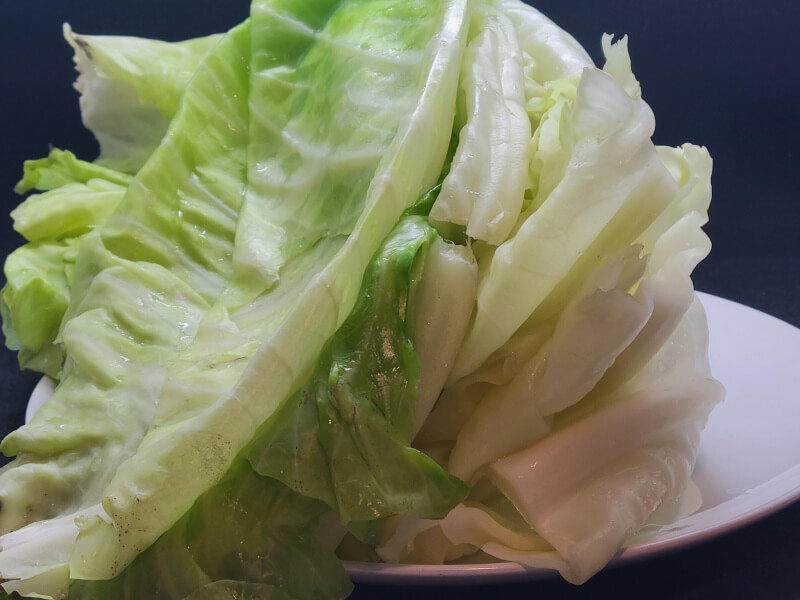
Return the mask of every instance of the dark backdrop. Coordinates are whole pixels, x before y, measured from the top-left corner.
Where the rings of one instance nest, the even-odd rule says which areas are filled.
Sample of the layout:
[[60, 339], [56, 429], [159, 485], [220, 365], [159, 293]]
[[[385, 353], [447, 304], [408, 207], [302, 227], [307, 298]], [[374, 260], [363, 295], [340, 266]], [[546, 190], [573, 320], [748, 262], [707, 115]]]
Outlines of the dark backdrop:
[[[800, 257], [797, 159], [800, 38], [800, 4], [792, 0], [737, 1], [709, 0], [648, 1], [546, 0], [536, 5], [579, 39], [598, 61], [601, 33], [628, 34], [634, 70], [657, 117], [656, 143], [676, 145], [685, 141], [706, 145], [715, 159], [714, 194], [708, 231], [715, 245], [711, 255], [695, 272], [698, 289], [735, 299], [800, 326]], [[80, 123], [70, 49], [61, 38], [61, 24], [68, 20], [76, 32], [138, 35], [175, 40], [224, 30], [247, 16], [246, 0], [116, 0], [0, 0], [2, 80], [0, 99], [0, 192], [0, 253], [2, 257], [21, 242], [6, 215], [18, 200], [10, 189], [20, 176], [23, 159], [45, 156], [49, 145], [71, 149], [82, 157], [93, 157], [96, 145]], [[800, 506], [796, 505], [745, 530], [674, 556], [602, 573], [581, 589], [557, 581], [470, 589], [414, 590], [422, 599], [459, 594], [468, 598], [503, 594], [509, 597], [595, 597], [610, 591], [621, 597], [678, 598], [710, 597], [743, 598], [800, 598], [796, 569], [800, 563]], [[0, 436], [21, 424], [23, 404], [38, 376], [18, 373], [12, 354], [0, 351]], [[400, 597], [409, 591], [387, 587], [360, 586], [355, 597]], [[748, 349], [741, 348], [744, 369]]]

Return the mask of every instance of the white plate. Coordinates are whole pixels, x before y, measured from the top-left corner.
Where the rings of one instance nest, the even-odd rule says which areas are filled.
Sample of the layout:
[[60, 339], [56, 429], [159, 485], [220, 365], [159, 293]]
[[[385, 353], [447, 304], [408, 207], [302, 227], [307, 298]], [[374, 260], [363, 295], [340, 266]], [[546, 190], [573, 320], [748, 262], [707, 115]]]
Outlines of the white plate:
[[[701, 293], [700, 297], [707, 311], [710, 331], [710, 357], [713, 375], [726, 386], [726, 400], [714, 410], [703, 434], [693, 481], [702, 496], [702, 503], [697, 513], [656, 530], [636, 537], [610, 564], [621, 565], [679, 550], [749, 524], [777, 511], [800, 498], [800, 439], [796, 424], [800, 415], [800, 367], [800, 330], [771, 316], [728, 300]], [[441, 584], [544, 579], [556, 576], [554, 571], [530, 568], [512, 563], [441, 565], [395, 565], [347, 562], [346, 569], [356, 583]], [[33, 392], [26, 415], [26, 421], [52, 392], [52, 383], [45, 377]]]

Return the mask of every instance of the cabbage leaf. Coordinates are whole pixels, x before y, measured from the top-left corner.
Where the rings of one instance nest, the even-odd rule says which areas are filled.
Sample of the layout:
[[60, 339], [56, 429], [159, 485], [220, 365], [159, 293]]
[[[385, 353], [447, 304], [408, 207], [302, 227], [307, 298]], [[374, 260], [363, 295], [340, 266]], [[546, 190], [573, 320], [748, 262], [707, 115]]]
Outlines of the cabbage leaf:
[[690, 480], [702, 427], [724, 391], [708, 370], [706, 320], [694, 292], [690, 273], [711, 249], [703, 230], [710, 200], [711, 158], [702, 147], [661, 148], [651, 141], [656, 122], [631, 69], [627, 40], [602, 39], [606, 63], [599, 69], [575, 40], [536, 10], [513, 0], [254, 0], [249, 19], [227, 33], [175, 43], [64, 32], [77, 57], [83, 119], [100, 141], [100, 158], [90, 164], [61, 149], [27, 165], [16, 191], [33, 193], [11, 214], [28, 242], [6, 260], [7, 285], [0, 296], [4, 333], [25, 367], [42, 370], [59, 383], [33, 419], [0, 443], [12, 462], [0, 470], [0, 582], [5, 593], [47, 598], [342, 598], [352, 590], [337, 555], [435, 564], [485, 554], [559, 572], [578, 584], [596, 572], [650, 519], [666, 513]]

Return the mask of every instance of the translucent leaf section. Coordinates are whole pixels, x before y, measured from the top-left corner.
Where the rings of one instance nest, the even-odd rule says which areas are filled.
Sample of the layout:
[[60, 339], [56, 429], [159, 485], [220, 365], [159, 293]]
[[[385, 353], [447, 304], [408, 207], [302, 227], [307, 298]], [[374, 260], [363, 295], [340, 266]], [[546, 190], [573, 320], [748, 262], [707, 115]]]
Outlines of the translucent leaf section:
[[587, 67], [593, 67], [594, 63], [584, 48], [567, 32], [530, 5], [513, 0], [503, 0], [500, 4], [500, 9], [512, 22], [517, 30], [517, 35], [525, 57], [526, 68], [531, 80], [541, 85], [547, 82], [578, 75]]
[[100, 145], [99, 163], [126, 172], [135, 173], [145, 162], [160, 143], [172, 118], [177, 112], [181, 97], [190, 79], [202, 61], [220, 41], [222, 34], [173, 43], [127, 36], [101, 36], [75, 34], [65, 23], [63, 36], [75, 51], [74, 59], [79, 76], [74, 87], [81, 93], [80, 103], [83, 123], [96, 137]]
[[474, 17], [472, 27], [478, 29], [478, 34], [469, 42], [461, 68], [461, 88], [465, 98], [467, 121], [460, 133], [458, 147], [449, 173], [442, 183], [442, 188], [429, 216], [434, 223], [443, 221], [464, 226], [469, 237], [495, 245], [501, 244], [510, 233], [519, 215], [527, 182], [528, 156], [531, 127], [525, 108], [522, 53], [512, 22], [494, 7], [481, 6]]
[[[273, 285], [287, 261], [329, 240], [338, 245], [353, 231], [365, 208], [365, 199], [376, 172], [397, 133], [400, 119], [411, 110], [419, 95], [420, 66], [435, 30], [431, 26], [438, 18], [439, 4], [399, 3], [388, 1], [361, 3], [339, 2], [316, 5], [313, 11], [291, 3], [256, 3], [253, 7], [253, 61], [249, 187], [237, 235], [235, 259], [238, 279], [247, 300]], [[444, 124], [436, 125], [437, 140], [445, 131]], [[436, 141], [436, 153], [441, 151], [441, 141]]]

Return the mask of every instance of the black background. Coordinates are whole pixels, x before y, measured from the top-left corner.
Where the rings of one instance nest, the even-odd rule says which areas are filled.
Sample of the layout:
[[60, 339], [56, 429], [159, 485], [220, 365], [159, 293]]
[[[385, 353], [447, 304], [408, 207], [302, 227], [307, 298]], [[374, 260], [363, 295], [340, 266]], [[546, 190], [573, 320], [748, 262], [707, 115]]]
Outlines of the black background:
[[[711, 256], [696, 270], [696, 288], [753, 306], [800, 326], [800, 261], [797, 150], [800, 91], [800, 33], [800, 4], [792, 0], [738, 1], [662, 1], [546, 0], [535, 5], [570, 32], [599, 60], [601, 33], [628, 34], [634, 70], [657, 119], [656, 143], [674, 145], [687, 141], [707, 146], [715, 160], [714, 195], [708, 232], [714, 244]], [[80, 124], [71, 50], [61, 38], [61, 24], [67, 20], [78, 33], [125, 34], [176, 40], [225, 30], [247, 16], [247, 1], [127, 0], [0, 0], [2, 79], [0, 99], [0, 213], [0, 257], [21, 243], [6, 215], [19, 200], [10, 190], [21, 175], [22, 160], [46, 156], [49, 145], [70, 149], [85, 159], [97, 153], [93, 138]], [[735, 533], [667, 557], [605, 571], [580, 588], [556, 580], [459, 588], [397, 588], [389, 586], [358, 586], [353, 598], [436, 597], [593, 598], [612, 593], [621, 598], [800, 598], [800, 504]], [[21, 424], [24, 404], [38, 376], [18, 373], [13, 354], [0, 350], [0, 436]], [[740, 348], [743, 369], [747, 368], [747, 348]]]

